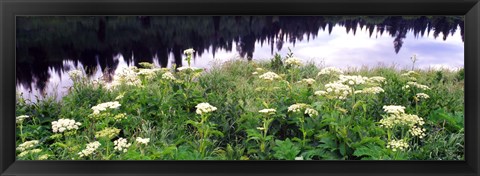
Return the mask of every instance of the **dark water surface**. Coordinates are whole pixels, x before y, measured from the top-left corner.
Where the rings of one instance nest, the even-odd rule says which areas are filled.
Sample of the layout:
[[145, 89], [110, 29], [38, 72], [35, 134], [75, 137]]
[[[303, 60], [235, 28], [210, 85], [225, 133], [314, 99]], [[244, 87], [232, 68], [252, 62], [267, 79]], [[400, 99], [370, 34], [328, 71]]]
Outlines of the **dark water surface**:
[[17, 91], [27, 99], [35, 100], [43, 95], [54, 95], [61, 97], [72, 83], [67, 74], [69, 70], [78, 69], [83, 71], [92, 79], [99, 78], [105, 71], [113, 75], [117, 69], [144, 62], [152, 62], [161, 67], [168, 67], [173, 64], [182, 65], [183, 49], [193, 48], [197, 51], [192, 66], [206, 68], [210, 67], [212, 62], [241, 58], [257, 60], [268, 60], [276, 53], [284, 55], [291, 49], [295, 56], [305, 61], [311, 61], [319, 65], [341, 67], [339, 68], [385, 65], [395, 65], [400, 68], [411, 67], [410, 57], [416, 53], [418, 60], [415, 66], [422, 69], [437, 68], [459, 69], [464, 67], [464, 22], [462, 16], [365, 16], [359, 17], [337, 16], [299, 16], [295, 17], [275, 16], [199, 16], [139, 17], [135, 16], [121, 17], [70, 17], [17, 17], [16, 73]]

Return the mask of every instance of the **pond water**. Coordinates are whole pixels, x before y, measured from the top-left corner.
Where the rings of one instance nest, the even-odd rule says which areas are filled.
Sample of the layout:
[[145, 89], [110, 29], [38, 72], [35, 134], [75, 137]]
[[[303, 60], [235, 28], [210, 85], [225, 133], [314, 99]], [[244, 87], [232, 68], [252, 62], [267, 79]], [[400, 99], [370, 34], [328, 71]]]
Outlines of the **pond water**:
[[193, 48], [197, 51], [192, 66], [208, 69], [214, 63], [233, 59], [268, 60], [277, 53], [285, 56], [291, 50], [295, 56], [305, 61], [309, 61], [321, 66], [333, 66], [343, 68], [367, 66], [372, 67], [383, 65], [389, 66], [394, 65], [398, 68], [412, 68], [410, 57], [415, 54], [418, 59], [414, 67], [422, 69], [458, 69], [464, 67], [463, 16], [379, 16], [367, 17], [331, 16], [298, 16], [294, 17], [276, 16], [200, 16], [138, 17], [134, 16], [122, 17], [71, 17], [17, 17], [17, 47], [16, 70], [17, 92], [22, 93], [24, 98], [34, 101], [45, 96], [55, 96], [59, 99], [66, 94], [72, 83], [67, 74], [69, 70], [78, 69], [86, 73], [90, 79], [97, 79], [104, 73], [115, 74], [116, 70], [143, 62], [153, 62], [156, 66], [169, 67], [173, 64], [182, 65], [183, 49]]

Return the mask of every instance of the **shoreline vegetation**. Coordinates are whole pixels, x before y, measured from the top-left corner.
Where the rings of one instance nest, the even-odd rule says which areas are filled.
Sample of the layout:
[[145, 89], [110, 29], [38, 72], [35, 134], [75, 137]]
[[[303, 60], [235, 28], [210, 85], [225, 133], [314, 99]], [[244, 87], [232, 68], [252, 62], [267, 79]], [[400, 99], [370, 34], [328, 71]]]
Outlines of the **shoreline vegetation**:
[[[208, 70], [189, 66], [194, 50], [188, 49], [183, 52], [188, 65], [177, 68], [157, 68], [151, 63], [140, 63], [140, 67], [128, 67], [115, 74], [112, 82], [89, 80], [82, 71], [76, 70], [68, 72], [74, 84], [60, 103], [49, 97], [34, 103], [29, 103], [17, 94], [16, 115], [17, 159], [22, 160], [464, 160], [464, 70], [442, 70], [396, 69], [392, 67], [380, 67], [341, 70], [333, 67], [318, 67], [312, 63], [304, 63], [290, 53], [285, 56], [277, 55], [269, 61], [234, 60], [216, 64]], [[412, 64], [417, 59], [413, 55]]]

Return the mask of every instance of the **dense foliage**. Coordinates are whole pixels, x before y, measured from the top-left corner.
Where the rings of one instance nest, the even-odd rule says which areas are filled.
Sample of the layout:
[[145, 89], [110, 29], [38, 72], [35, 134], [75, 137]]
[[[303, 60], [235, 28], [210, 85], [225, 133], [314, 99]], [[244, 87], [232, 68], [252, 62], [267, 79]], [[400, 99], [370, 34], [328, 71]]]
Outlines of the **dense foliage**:
[[[463, 71], [439, 70], [407, 70], [390, 67], [362, 68], [343, 70], [331, 67], [319, 67], [311, 63], [304, 63], [290, 54], [285, 57], [277, 55], [268, 62], [237, 60], [214, 63], [211, 69], [202, 69], [186, 66], [174, 69], [154, 68], [152, 64], [142, 63], [142, 68], [129, 67], [116, 74], [112, 82], [88, 80], [81, 71], [76, 70], [69, 72], [74, 84], [62, 101], [58, 102], [52, 98], [33, 103], [17, 96], [17, 159], [28, 160], [48, 159], [53, 160], [260, 160], [456, 160], [464, 160], [464, 102]], [[193, 50], [185, 50], [187, 62], [191, 59]]]

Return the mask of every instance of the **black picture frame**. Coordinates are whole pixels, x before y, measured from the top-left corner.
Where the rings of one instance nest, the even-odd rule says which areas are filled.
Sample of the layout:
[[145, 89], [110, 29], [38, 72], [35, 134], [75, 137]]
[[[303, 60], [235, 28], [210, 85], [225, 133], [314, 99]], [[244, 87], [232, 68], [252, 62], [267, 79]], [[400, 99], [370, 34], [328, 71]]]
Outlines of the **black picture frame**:
[[[479, 110], [479, 85], [480, 33], [480, 5], [479, 0], [227, 0], [138, 0], [15, 0], [0, 0], [0, 41], [0, 114], [0, 170], [1, 176], [20, 175], [248, 175], [373, 175], [447, 175], [478, 176], [480, 172], [480, 159]], [[15, 161], [15, 32], [15, 17], [19, 15], [465, 15], [465, 161]]]

